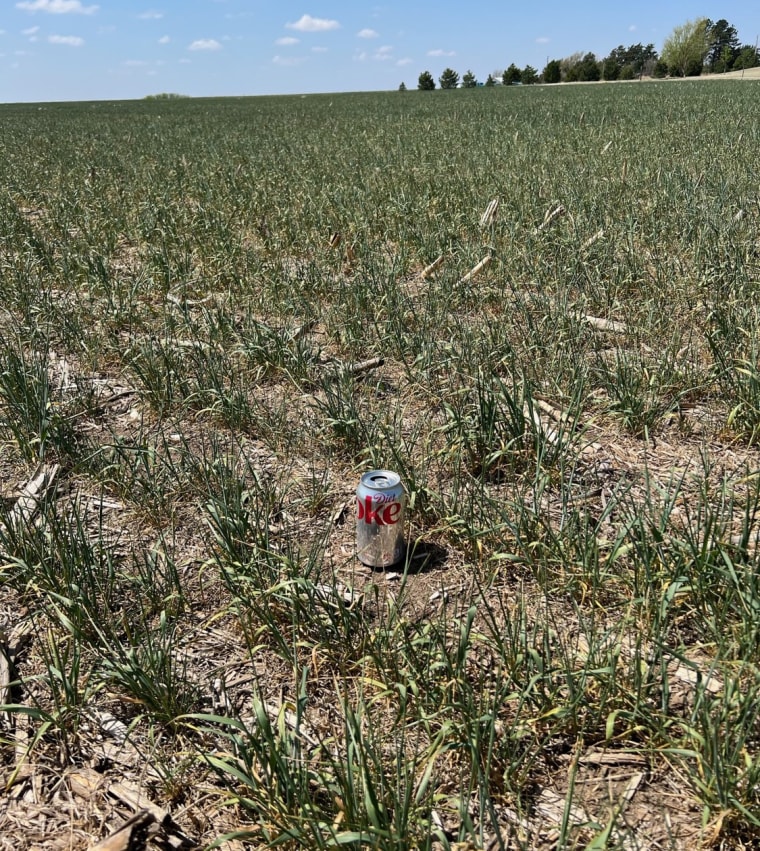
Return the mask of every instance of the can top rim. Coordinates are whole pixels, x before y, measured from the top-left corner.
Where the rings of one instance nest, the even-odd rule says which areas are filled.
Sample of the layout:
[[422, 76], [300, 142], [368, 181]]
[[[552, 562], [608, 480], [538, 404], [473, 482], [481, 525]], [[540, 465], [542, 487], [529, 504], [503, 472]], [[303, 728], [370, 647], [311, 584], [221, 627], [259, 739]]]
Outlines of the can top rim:
[[364, 487], [374, 490], [385, 490], [396, 487], [400, 484], [400, 475], [392, 471], [380, 469], [368, 471], [361, 476], [360, 484]]

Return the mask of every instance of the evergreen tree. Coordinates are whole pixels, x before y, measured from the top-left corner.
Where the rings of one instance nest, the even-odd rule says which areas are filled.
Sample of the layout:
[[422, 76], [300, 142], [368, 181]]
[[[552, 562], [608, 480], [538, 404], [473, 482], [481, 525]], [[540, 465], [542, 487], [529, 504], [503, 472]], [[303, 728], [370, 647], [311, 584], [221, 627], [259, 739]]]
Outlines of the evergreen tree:
[[470, 69], [462, 76], [462, 88], [472, 88], [478, 85], [477, 79]]
[[589, 82], [598, 81], [601, 77], [599, 65], [594, 54], [590, 52], [577, 59], [573, 56], [566, 60], [565, 81], [570, 82]]
[[419, 77], [417, 86], [418, 90], [434, 90], [436, 87], [435, 81], [429, 71], [423, 71]]
[[645, 46], [639, 43], [627, 47], [620, 45], [614, 49], [610, 53], [602, 62], [602, 76], [604, 80], [625, 79], [632, 79], [646, 73], [651, 74], [658, 58], [657, 52], [651, 43]]
[[439, 81], [441, 89], [456, 89], [459, 83], [459, 74], [450, 68], [446, 68], [439, 77]]
[[611, 54], [602, 61], [602, 77], [604, 80], [611, 81], [617, 80], [620, 76], [621, 67]]
[[522, 71], [513, 63], [504, 71], [502, 78], [502, 83], [506, 86], [521, 82]]
[[594, 53], [590, 52], [585, 54], [581, 62], [580, 71], [580, 80], [586, 82], [594, 82], [601, 79], [601, 73], [599, 64]]
[[706, 26], [708, 39], [710, 44], [706, 60], [711, 71], [720, 73], [731, 69], [734, 59], [739, 55], [740, 45], [737, 29], [724, 19], [714, 22], [708, 21]]
[[559, 83], [561, 80], [561, 65], [559, 60], [552, 60], [547, 63], [541, 75], [543, 83]]

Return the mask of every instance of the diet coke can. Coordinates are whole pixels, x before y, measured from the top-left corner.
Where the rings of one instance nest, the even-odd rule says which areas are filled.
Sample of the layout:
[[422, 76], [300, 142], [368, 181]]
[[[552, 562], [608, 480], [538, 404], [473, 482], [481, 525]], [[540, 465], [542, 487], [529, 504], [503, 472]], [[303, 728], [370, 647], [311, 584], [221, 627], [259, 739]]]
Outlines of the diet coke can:
[[363, 474], [356, 491], [357, 507], [357, 556], [363, 564], [374, 567], [387, 567], [400, 561], [404, 556], [404, 514], [406, 495], [398, 474], [387, 470], [374, 470]]

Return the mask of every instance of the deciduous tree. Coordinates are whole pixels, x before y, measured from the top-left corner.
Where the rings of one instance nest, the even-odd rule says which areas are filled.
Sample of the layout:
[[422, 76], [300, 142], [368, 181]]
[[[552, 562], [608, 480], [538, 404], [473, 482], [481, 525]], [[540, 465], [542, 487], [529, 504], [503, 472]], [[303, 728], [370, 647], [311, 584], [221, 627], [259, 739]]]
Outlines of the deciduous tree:
[[567, 80], [575, 81], [575, 76], [573, 69], [583, 60], [583, 53], [579, 51], [560, 59], [561, 79], [563, 82]]
[[662, 58], [667, 64], [671, 74], [677, 76], [699, 76], [710, 47], [708, 27], [709, 21], [705, 18], [700, 18], [675, 27], [664, 43], [662, 51]]
[[743, 45], [739, 50], [738, 55], [734, 61], [733, 66], [733, 70], [741, 70], [760, 66], [760, 53], [754, 45]]

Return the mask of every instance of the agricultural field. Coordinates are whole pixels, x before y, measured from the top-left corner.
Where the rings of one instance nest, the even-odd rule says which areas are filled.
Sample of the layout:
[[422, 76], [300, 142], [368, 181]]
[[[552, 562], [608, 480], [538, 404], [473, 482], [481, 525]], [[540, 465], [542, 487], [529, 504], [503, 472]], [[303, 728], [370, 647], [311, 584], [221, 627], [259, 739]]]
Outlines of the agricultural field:
[[[747, 849], [760, 847], [760, 144], [760, 82], [657, 83], [261, 98], [3, 106], [0, 118], [0, 848], [201, 848], [546, 849]], [[379, 466], [398, 471], [409, 493], [406, 560], [386, 570], [365, 568], [355, 558], [354, 490], [362, 472]]]

